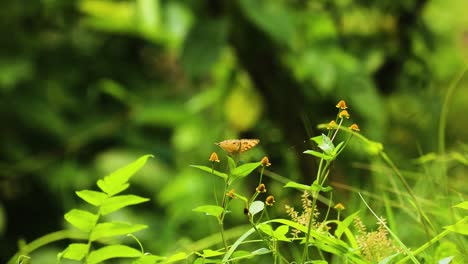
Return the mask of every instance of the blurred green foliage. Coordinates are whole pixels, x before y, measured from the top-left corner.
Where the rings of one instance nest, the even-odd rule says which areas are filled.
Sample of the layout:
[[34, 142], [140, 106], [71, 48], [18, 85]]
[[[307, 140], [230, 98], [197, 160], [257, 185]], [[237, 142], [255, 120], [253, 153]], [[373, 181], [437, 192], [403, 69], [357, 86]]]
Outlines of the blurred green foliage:
[[[251, 151], [245, 160], [258, 160], [267, 154], [273, 163], [271, 170], [287, 178], [312, 182], [314, 161], [301, 153], [309, 147], [308, 138], [318, 134], [315, 124], [329, 121], [334, 115], [334, 103], [344, 98], [351, 108], [351, 116], [367, 137], [385, 143], [386, 150], [408, 173], [414, 183], [439, 172], [437, 168], [410, 162], [423, 154], [438, 150], [437, 132], [444, 95], [450, 84], [468, 63], [468, 3], [462, 0], [358, 1], [343, 0], [323, 1], [267, 1], [263, 0], [217, 1], [133, 0], [3, 1], [0, 11], [0, 119], [0, 262], [15, 252], [18, 239], [30, 240], [64, 226], [63, 214], [78, 203], [72, 192], [79, 189], [91, 189], [98, 178], [146, 153], [156, 155], [135, 179], [134, 189], [146, 197], [152, 197], [151, 204], [141, 211], [129, 211], [112, 217], [124, 219], [145, 218], [151, 229], [141, 235], [147, 250], [161, 255], [188, 247], [192, 242], [216, 231], [216, 227], [207, 225], [206, 219], [190, 210], [209, 201], [211, 183], [204, 174], [190, 168], [189, 164], [202, 164], [212, 151], [222, 152], [213, 143], [229, 138], [248, 137], [261, 138], [261, 146]], [[342, 187], [341, 199], [349, 199], [350, 212], [360, 207], [360, 201], [350, 191], [362, 188], [391, 196], [385, 171], [356, 144], [347, 149], [346, 159], [338, 163], [331, 181]], [[468, 123], [463, 120], [468, 109], [467, 76], [459, 82], [449, 105], [446, 133], [447, 150], [461, 155], [466, 160]], [[467, 192], [462, 187], [467, 175], [466, 165], [456, 161], [450, 165], [449, 187], [466, 199]], [[297, 192], [282, 189], [282, 183], [271, 181], [269, 188], [276, 193], [278, 214], [284, 214], [284, 203], [299, 203]], [[418, 183], [422, 198], [430, 198], [436, 187]], [[401, 229], [402, 235], [412, 248], [419, 236]], [[230, 218], [235, 224], [242, 220], [242, 208]], [[406, 219], [408, 215], [398, 215], [388, 223]], [[252, 179], [252, 191], [257, 180]], [[427, 206], [439, 206], [428, 201]]]

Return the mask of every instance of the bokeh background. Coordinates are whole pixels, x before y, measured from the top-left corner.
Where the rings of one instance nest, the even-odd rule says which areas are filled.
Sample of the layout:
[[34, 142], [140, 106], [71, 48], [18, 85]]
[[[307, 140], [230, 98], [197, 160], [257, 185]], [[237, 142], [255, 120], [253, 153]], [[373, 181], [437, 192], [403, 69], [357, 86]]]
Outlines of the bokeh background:
[[[248, 0], [229, 1], [123, 0], [37, 0], [3, 1], [0, 12], [0, 263], [16, 252], [19, 239], [30, 241], [49, 232], [65, 228], [64, 213], [83, 204], [74, 194], [74, 190], [96, 189], [95, 180], [147, 153], [156, 155], [132, 181], [131, 191], [152, 199], [149, 203], [131, 208], [111, 217], [150, 225], [149, 230], [137, 234], [148, 252], [164, 255], [183, 250], [199, 250], [197, 240], [217, 233], [216, 222], [190, 210], [196, 206], [212, 203], [211, 177], [189, 167], [190, 164], [209, 165], [208, 156], [215, 150], [225, 162], [225, 153], [212, 143], [231, 138], [259, 138], [262, 143], [242, 157], [246, 161], [256, 161], [267, 155], [272, 163], [266, 184], [278, 201], [271, 213], [285, 218], [284, 204], [300, 204], [299, 192], [283, 188], [282, 178], [310, 184], [315, 174], [316, 160], [301, 153], [312, 147], [308, 139], [321, 133], [315, 125], [334, 119], [336, 112], [335, 104], [342, 98], [348, 102], [352, 121], [359, 124], [362, 134], [384, 144], [386, 150], [412, 183], [428, 182], [439, 173], [428, 162], [450, 156], [425, 155], [439, 150], [439, 119], [447, 89], [457, 82], [447, 108], [446, 150], [455, 154], [449, 167], [450, 191], [466, 199], [468, 123], [468, 77], [463, 75], [468, 61], [468, 2], [464, 0], [353, 1], [349, 0], [284, 1]], [[363, 208], [356, 191], [365, 191], [375, 207], [383, 215], [381, 193], [393, 195], [398, 188], [397, 184], [390, 190], [387, 170], [356, 141], [335, 164], [330, 179], [336, 191], [335, 201], [345, 201], [349, 212]], [[403, 212], [394, 219], [410, 219], [406, 226], [393, 226], [412, 248], [420, 244], [417, 230], [407, 231], [416, 220], [408, 216], [412, 211], [394, 207]], [[64, 246], [58, 242], [35, 254], [36, 263], [49, 263]], [[241, 205], [226, 224], [227, 229], [246, 224]], [[254, 175], [237, 188], [247, 195], [255, 189], [258, 178]], [[437, 189], [423, 184], [419, 189], [419, 196], [430, 198]]]

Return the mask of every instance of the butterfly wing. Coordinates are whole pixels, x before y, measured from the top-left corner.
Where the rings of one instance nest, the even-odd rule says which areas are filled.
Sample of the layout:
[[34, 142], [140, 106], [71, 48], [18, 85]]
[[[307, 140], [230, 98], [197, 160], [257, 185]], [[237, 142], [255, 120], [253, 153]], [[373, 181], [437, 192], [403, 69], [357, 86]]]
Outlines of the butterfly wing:
[[260, 140], [258, 139], [241, 139], [240, 142], [240, 147], [239, 152], [241, 153], [246, 151], [252, 148], [258, 144]]
[[219, 146], [224, 150], [227, 152], [232, 153], [240, 152], [241, 144], [240, 140], [234, 139], [229, 139], [231, 140], [226, 140], [216, 143], [215, 144]]

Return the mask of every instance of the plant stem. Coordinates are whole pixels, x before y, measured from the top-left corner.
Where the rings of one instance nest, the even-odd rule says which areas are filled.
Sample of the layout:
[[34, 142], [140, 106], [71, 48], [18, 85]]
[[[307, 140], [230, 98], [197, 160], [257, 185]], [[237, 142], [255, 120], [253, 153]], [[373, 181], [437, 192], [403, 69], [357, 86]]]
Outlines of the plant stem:
[[86, 233], [73, 230], [61, 230], [54, 232], [50, 233], [34, 240], [30, 243], [21, 248], [7, 263], [10, 264], [15, 264], [20, 255], [27, 255], [41, 247], [54, 242], [65, 239], [81, 239], [85, 240], [88, 239], [88, 234]]

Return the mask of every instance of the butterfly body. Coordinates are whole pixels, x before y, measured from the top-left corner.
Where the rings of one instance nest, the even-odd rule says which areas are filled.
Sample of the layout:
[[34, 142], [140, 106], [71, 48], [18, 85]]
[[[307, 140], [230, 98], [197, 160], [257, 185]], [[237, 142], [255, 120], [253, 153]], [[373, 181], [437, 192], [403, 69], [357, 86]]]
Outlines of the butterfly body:
[[215, 144], [219, 146], [224, 150], [229, 153], [242, 153], [252, 148], [257, 145], [260, 141], [259, 139], [228, 139], [230, 140], [226, 140], [216, 143]]

